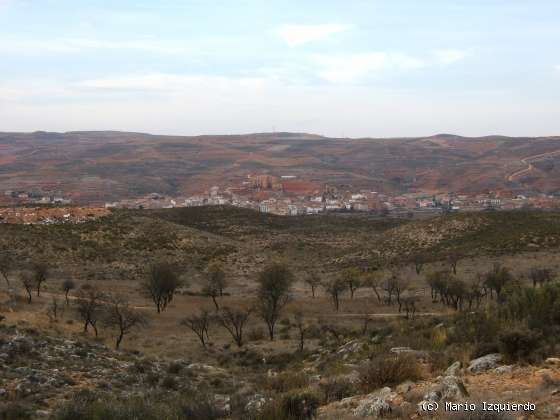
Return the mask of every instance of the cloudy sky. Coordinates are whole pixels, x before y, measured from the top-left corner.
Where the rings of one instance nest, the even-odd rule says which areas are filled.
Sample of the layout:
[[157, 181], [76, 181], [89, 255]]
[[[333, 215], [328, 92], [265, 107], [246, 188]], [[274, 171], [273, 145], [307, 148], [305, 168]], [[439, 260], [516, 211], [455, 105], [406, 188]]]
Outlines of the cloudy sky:
[[119, 0], [0, 0], [0, 131], [126, 130], [170, 134], [237, 133], [280, 131], [302, 131], [334, 136], [412, 136], [448, 132], [466, 135], [560, 135], [560, 2], [556, 0], [280, 0]]

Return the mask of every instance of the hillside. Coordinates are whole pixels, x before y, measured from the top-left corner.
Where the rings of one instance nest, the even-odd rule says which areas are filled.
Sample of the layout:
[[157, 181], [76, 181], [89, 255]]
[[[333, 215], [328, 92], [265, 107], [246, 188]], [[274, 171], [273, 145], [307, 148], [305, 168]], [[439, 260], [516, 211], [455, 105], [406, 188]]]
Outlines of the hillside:
[[241, 281], [251, 281], [251, 275], [265, 263], [272, 260], [287, 261], [299, 272], [314, 270], [333, 272], [348, 266], [376, 267], [389, 264], [408, 265], [419, 255], [428, 262], [444, 261], [450, 254], [458, 254], [462, 259], [489, 256], [515, 255], [519, 253], [557, 250], [560, 246], [560, 214], [551, 212], [525, 211], [453, 214], [422, 220], [399, 220], [362, 215], [334, 215], [290, 217], [267, 215], [250, 210], [230, 207], [211, 206], [205, 207], [156, 210], [117, 211], [96, 221], [73, 225], [0, 225], [0, 247], [14, 254], [18, 265], [22, 266], [37, 258], [55, 263], [61, 270], [83, 278], [122, 279], [140, 279], [149, 261], [166, 260], [180, 267], [192, 267], [202, 271], [210, 261], [217, 261], [227, 265], [232, 276]]
[[560, 191], [560, 137], [520, 138], [496, 136], [471, 138], [449, 135], [439, 135], [425, 138], [365, 139], [328, 138], [314, 135], [285, 133], [217, 136], [180, 137], [117, 132], [80, 132], [58, 133], [35, 132], [31, 133], [0, 133], [0, 191], [13, 189], [59, 191], [82, 203], [107, 201], [154, 192], [177, 195], [200, 192], [214, 185], [235, 186], [244, 181], [249, 173], [269, 173], [275, 175], [292, 175], [308, 181], [388, 192], [421, 191], [444, 191], [479, 192], [489, 189], [520, 188], [552, 193]]

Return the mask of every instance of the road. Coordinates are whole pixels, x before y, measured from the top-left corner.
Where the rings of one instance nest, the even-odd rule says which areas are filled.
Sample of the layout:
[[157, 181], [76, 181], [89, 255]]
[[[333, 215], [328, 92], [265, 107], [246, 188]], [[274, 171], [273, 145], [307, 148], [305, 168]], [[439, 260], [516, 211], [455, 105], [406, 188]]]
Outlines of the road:
[[527, 168], [519, 170], [506, 177], [507, 181], [514, 181], [514, 179], [532, 171], [534, 167], [531, 162], [535, 162], [543, 160], [555, 155], [560, 154], [560, 150], [556, 150], [556, 151], [544, 153], [523, 158], [521, 161], [523, 164], [527, 165]]

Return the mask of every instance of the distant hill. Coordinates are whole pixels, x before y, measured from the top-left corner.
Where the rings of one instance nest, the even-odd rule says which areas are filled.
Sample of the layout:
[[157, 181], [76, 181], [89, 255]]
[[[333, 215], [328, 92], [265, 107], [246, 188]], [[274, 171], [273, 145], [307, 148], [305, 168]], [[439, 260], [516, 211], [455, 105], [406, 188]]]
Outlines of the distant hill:
[[422, 191], [453, 191], [470, 193], [483, 191], [520, 188], [550, 193], [560, 192], [560, 137], [540, 137], [536, 138], [493, 136], [473, 138], [442, 134], [429, 137], [380, 139], [368, 138], [353, 139], [329, 138], [305, 133], [272, 133], [183, 137], [107, 131], [100, 132], [36, 133], [0, 133], [0, 191], [18, 188], [31, 188], [39, 186], [61, 190], [79, 202], [105, 201], [157, 192], [173, 195], [186, 194], [202, 191], [213, 185], [225, 186], [236, 185], [245, 180], [248, 173], [269, 173], [275, 175], [294, 175], [309, 181], [389, 192]]

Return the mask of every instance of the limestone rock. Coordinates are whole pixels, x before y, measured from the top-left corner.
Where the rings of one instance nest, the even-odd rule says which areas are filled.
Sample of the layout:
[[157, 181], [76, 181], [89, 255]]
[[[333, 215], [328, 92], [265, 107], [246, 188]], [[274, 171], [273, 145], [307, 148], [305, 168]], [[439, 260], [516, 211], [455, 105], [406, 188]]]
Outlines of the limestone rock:
[[477, 373], [489, 370], [498, 367], [498, 362], [502, 361], [502, 355], [498, 353], [492, 353], [473, 360], [471, 361], [467, 370], [471, 373]]

